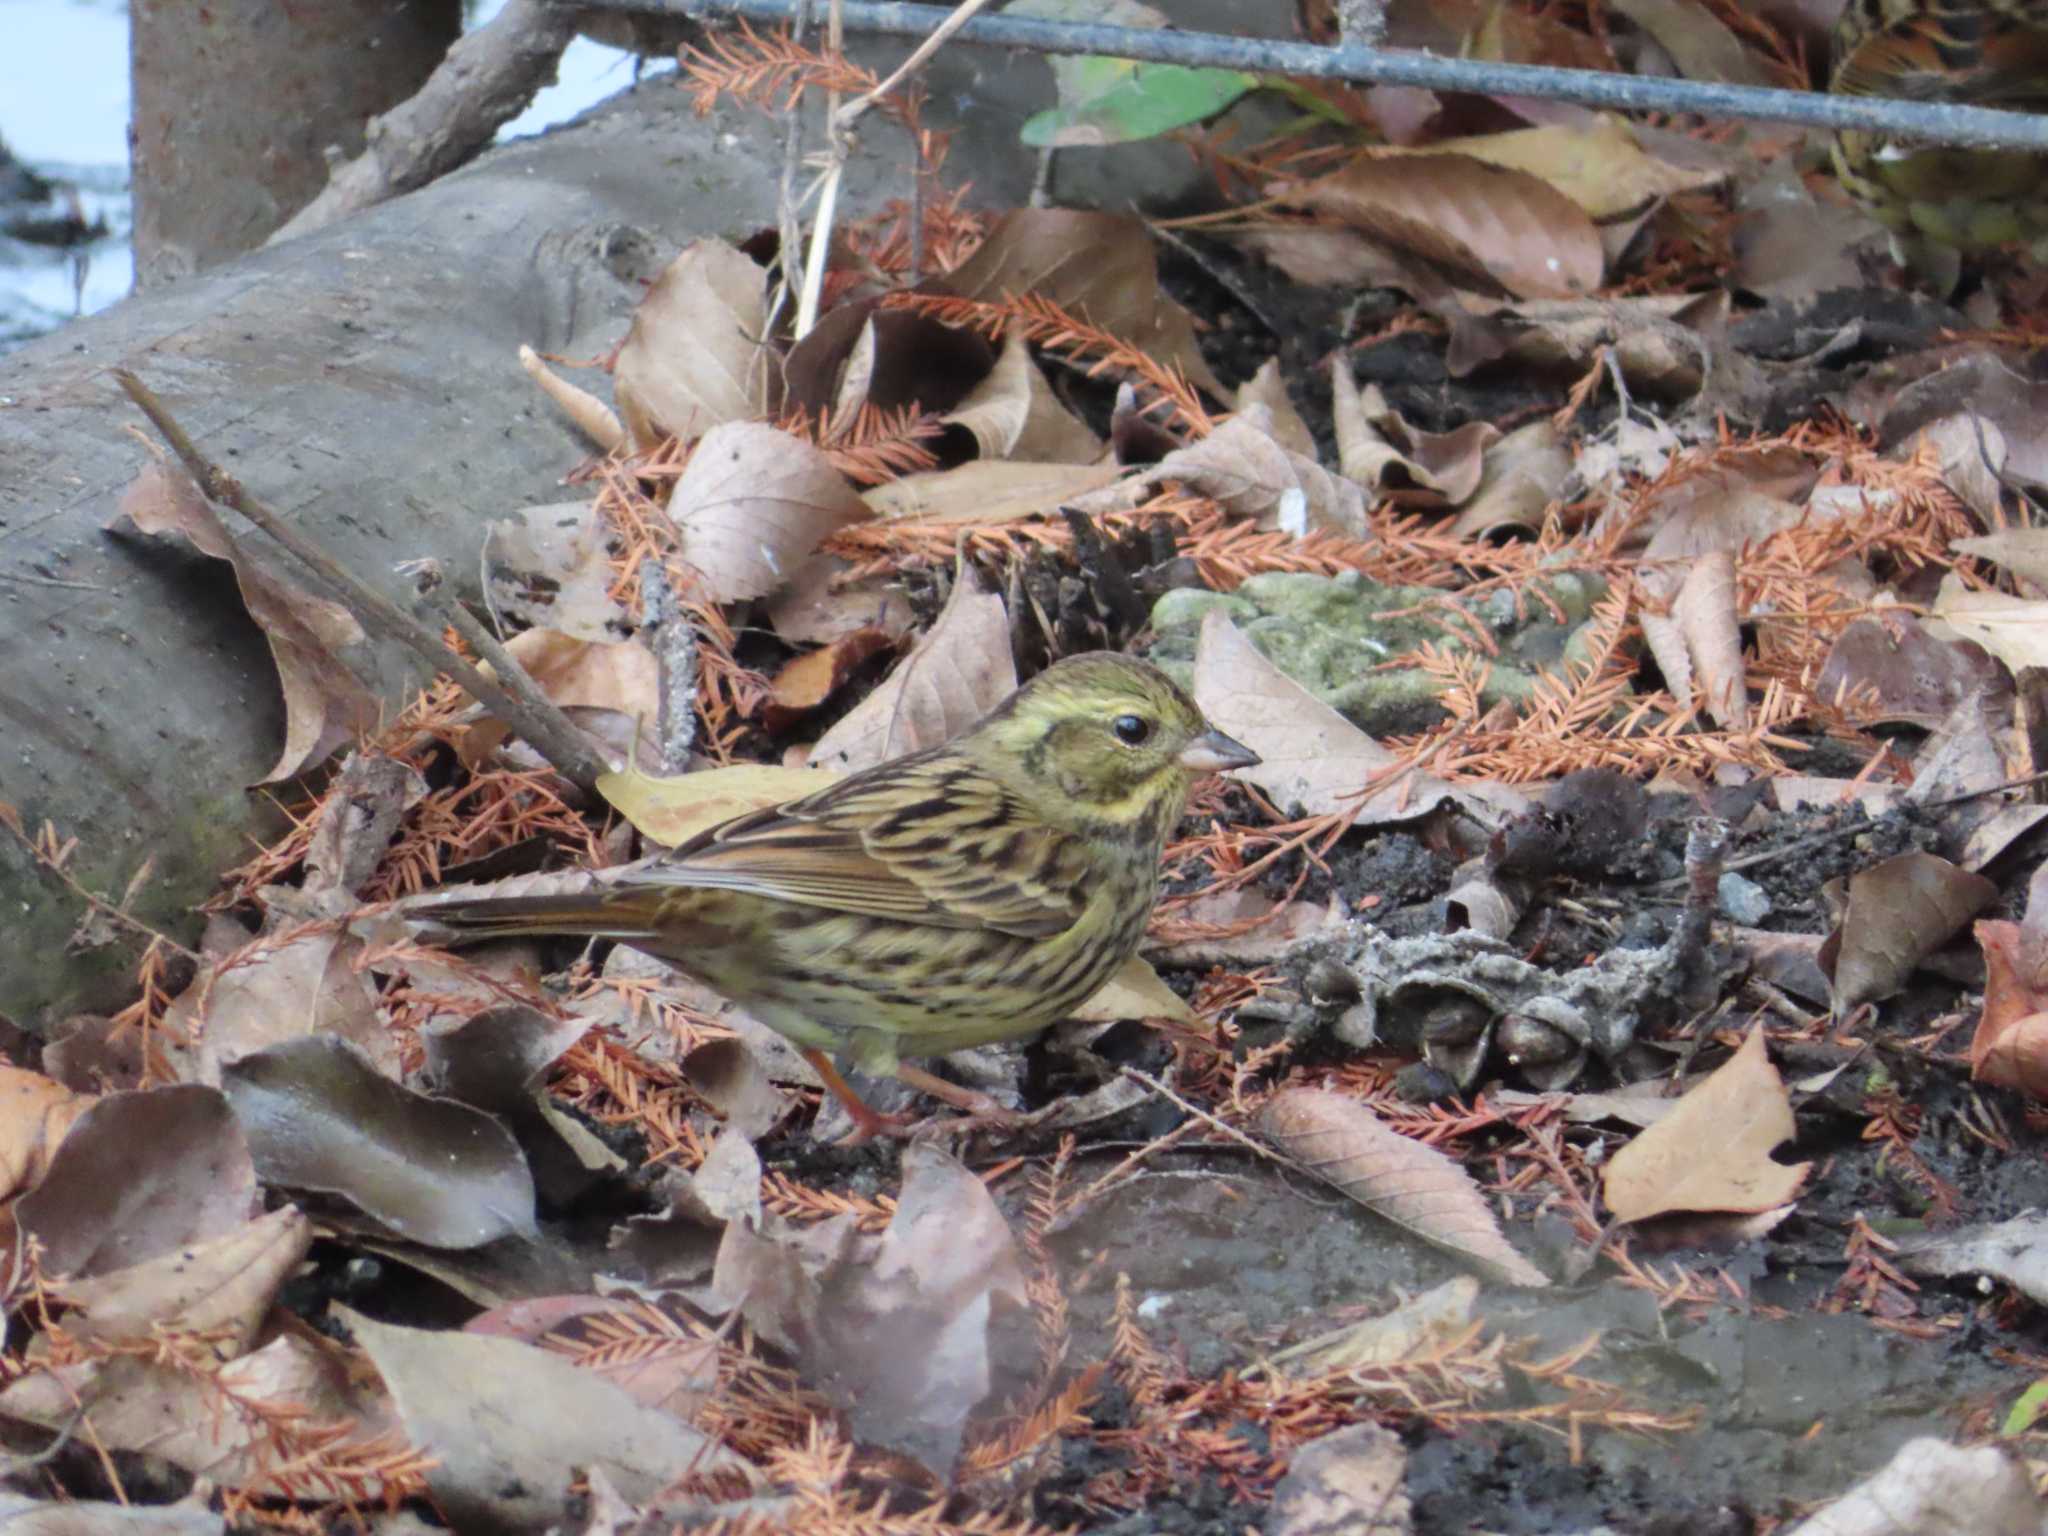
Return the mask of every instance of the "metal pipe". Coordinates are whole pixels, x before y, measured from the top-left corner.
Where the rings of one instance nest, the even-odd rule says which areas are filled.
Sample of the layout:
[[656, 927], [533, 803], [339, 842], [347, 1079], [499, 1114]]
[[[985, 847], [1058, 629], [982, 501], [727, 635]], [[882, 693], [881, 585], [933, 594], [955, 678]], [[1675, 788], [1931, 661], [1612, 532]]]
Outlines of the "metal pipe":
[[[1928, 143], [2048, 151], [2048, 116], [1955, 104], [1827, 94], [1463, 59], [1353, 45], [1325, 46], [1295, 41], [985, 15], [967, 22], [952, 43], [1321, 78], [1406, 85], [1436, 90], [1555, 99], [1598, 108], [1774, 121], [1828, 129], [1873, 130]], [[797, 0], [577, 0], [577, 6], [710, 21], [742, 19], [762, 25], [791, 21]], [[950, 8], [898, 0], [839, 0], [848, 32], [924, 37], [950, 14]]]

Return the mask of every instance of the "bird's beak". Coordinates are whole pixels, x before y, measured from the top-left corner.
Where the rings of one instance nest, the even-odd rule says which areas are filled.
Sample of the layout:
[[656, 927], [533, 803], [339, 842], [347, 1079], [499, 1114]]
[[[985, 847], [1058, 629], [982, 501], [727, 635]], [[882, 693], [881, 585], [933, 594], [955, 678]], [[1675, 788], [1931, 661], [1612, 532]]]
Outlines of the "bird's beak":
[[1221, 732], [1212, 729], [1190, 741], [1179, 755], [1178, 762], [1184, 767], [1199, 772], [1219, 772], [1256, 766], [1261, 760], [1258, 754]]

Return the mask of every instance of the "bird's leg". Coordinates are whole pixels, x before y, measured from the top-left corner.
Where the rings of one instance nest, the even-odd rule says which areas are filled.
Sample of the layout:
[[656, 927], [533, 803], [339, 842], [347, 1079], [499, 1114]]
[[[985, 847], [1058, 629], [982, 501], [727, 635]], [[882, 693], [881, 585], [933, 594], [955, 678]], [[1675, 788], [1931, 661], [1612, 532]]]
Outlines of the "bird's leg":
[[894, 1075], [905, 1084], [964, 1112], [968, 1120], [932, 1127], [937, 1131], [947, 1134], [985, 1129], [998, 1131], [1015, 1129], [1029, 1123], [1029, 1118], [1004, 1108], [987, 1095], [958, 1085], [916, 1067], [898, 1063]]
[[[906, 1085], [965, 1112], [968, 1120], [943, 1123], [932, 1128], [944, 1133], [982, 1129], [1001, 1130], [1025, 1123], [1025, 1118], [1003, 1108], [985, 1094], [958, 1085], [912, 1066], [898, 1063], [893, 1074]], [[878, 1136], [903, 1136], [917, 1121], [911, 1116], [880, 1113], [865, 1102], [838, 1071], [829, 1056], [817, 1049], [803, 1048], [801, 1054], [814, 1067], [827, 1090], [843, 1104], [855, 1125], [855, 1133], [838, 1144], [857, 1147]]]
[[855, 1133], [840, 1145], [858, 1146], [878, 1136], [901, 1135], [911, 1122], [906, 1117], [878, 1112], [866, 1103], [837, 1070], [829, 1056], [815, 1048], [801, 1048], [801, 1054], [817, 1072], [824, 1086], [846, 1109], [855, 1126]]

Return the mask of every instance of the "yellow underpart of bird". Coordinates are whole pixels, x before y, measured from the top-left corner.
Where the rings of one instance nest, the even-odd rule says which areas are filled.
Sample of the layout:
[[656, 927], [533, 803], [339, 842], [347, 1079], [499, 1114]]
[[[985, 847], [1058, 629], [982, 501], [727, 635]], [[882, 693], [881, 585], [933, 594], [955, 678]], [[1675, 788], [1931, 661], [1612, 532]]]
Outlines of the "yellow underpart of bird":
[[[1880, 96], [2038, 112], [2048, 109], [2048, 0], [1850, 0], [1836, 23], [1829, 89], [1836, 94]], [[1880, 134], [1845, 131], [1836, 136], [1832, 158], [1843, 185], [1907, 248], [1919, 240], [1970, 252], [2048, 238], [2048, 157], [2024, 151], [1939, 147], [1900, 142]]]
[[[929, 1088], [934, 1081], [899, 1060], [1031, 1036], [1074, 1011], [1135, 954], [1157, 895], [1161, 858], [1196, 773], [1255, 765], [1257, 755], [1209, 726], [1189, 696], [1155, 667], [1118, 654], [1096, 652], [1059, 661], [950, 742], [860, 771], [808, 797], [733, 818], [644, 863], [569, 895], [462, 899], [412, 909], [463, 938], [555, 934], [613, 938], [695, 974], [821, 1062], [835, 1055], [874, 1075], [898, 1074]], [[853, 1097], [847, 1105], [865, 1132], [881, 1120]], [[821, 1065], [829, 1088], [850, 1093]]]

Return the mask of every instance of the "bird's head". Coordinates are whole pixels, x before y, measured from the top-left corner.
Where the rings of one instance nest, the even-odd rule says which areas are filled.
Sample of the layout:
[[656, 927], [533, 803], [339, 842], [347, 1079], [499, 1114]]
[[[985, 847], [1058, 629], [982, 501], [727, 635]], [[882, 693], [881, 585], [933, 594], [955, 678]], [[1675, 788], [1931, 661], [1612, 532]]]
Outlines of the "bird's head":
[[1255, 765], [1258, 755], [1210, 726], [1188, 694], [1154, 666], [1120, 654], [1097, 651], [1062, 659], [1021, 688], [969, 733], [982, 764], [1027, 797], [1054, 824], [1081, 822], [1165, 828], [1178, 818], [1193, 774]]

